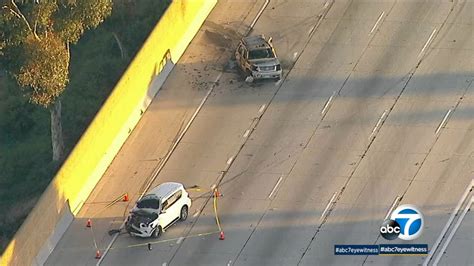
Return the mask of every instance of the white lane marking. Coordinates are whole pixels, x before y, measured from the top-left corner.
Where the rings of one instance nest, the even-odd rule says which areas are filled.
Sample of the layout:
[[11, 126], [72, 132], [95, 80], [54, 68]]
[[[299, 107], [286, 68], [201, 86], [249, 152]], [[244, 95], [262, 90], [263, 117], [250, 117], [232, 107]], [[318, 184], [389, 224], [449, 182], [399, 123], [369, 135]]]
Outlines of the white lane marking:
[[180, 237], [180, 239], [179, 237], [177, 241], [176, 244], [180, 244], [184, 239], [184, 237]]
[[197, 217], [200, 213], [200, 211], [198, 210], [194, 213], [193, 218]]
[[336, 92], [335, 90], [333, 93], [327, 101], [321, 112], [321, 115], [324, 115], [327, 109], [327, 107], [328, 109], [332, 101], [334, 96], [335, 96]]
[[250, 26], [250, 29], [253, 29], [254, 26], [268, 4], [269, 4], [270, 0], [266, 0], [262, 7], [261, 8], [252, 22]]
[[281, 84], [283, 80], [281, 79], [279, 79], [275, 84], [275, 86], [279, 86]]
[[427, 266], [429, 262], [439, 246], [446, 233], [448, 229], [451, 225], [460, 208], [474, 186], [474, 179], [473, 179], [466, 189], [454, 210], [451, 214], [449, 219], [441, 232], [439, 236], [433, 245], [428, 255], [425, 259], [423, 263], [423, 266]]
[[384, 13], [384, 11], [383, 11], [374, 25], [369, 34], [369, 35], [373, 33], [373, 32], [377, 27], [378, 23], [380, 22], [383, 17]]
[[293, 56], [293, 60], [295, 60], [298, 54], [298, 52], [294, 52]]
[[467, 204], [464, 209], [461, 215], [455, 225], [453, 229], [450, 233], [443, 246], [439, 252], [438, 253], [433, 265], [438, 265], [439, 262], [442, 256], [446, 250], [454, 235], [459, 227], [467, 212], [470, 208], [474, 201], [474, 197], [471, 196], [471, 198], [470, 203]]
[[[218, 81], [224, 72], [220, 72], [215, 80], [215, 84], [211, 85], [208, 91], [204, 97], [181, 133], [176, 141], [171, 148], [171, 149], [167, 154], [160, 166], [154, 173], [153, 171], [152, 177], [142, 193], [141, 194], [138, 199], [139, 201], [143, 197], [146, 192], [150, 187], [169, 159], [176, 148], [198, 114], [214, 89]], [[120, 233], [116, 233], [111, 240], [104, 251], [100, 259], [97, 261], [96, 266], [99, 266], [103, 260], [106, 256], [111, 247], [118, 237]], [[125, 226], [126, 219], [124, 219], [119, 229], [119, 230], [123, 230]]]
[[324, 17], [327, 13], [329, 10], [330, 4], [331, 6], [334, 2], [334, 0], [328, 0], [330, 1], [326, 1], [323, 7], [323, 9], [321, 13], [317, 16], [319, 18], [317, 23], [308, 31], [308, 35], [311, 36], [314, 32], [314, 31], [322, 22]]
[[379, 119], [376, 125], [372, 131], [370, 135], [369, 140], [371, 140], [373, 136], [377, 131], [382, 122], [385, 117], [387, 113], [387, 110], [385, 110], [381, 117]]
[[217, 186], [218, 185], [214, 184], [211, 186], [211, 190], [214, 190]]
[[232, 162], [234, 158], [232, 157], [231, 157], [227, 160], [227, 164], [230, 165]]
[[442, 128], [444, 128], [446, 123], [449, 116], [453, 110], [452, 108], [448, 110], [442, 121], [439, 125], [435, 133], [437, 135]]
[[221, 73], [219, 73], [214, 82], [215, 83], [217, 83], [221, 77], [223, 73], [222, 71]]
[[271, 198], [273, 194], [277, 189], [282, 180], [283, 176], [280, 176], [279, 180], [277, 182], [273, 188], [271, 192], [268, 197], [269, 198]]
[[435, 28], [426, 42], [419, 54], [419, 58], [423, 53], [426, 48], [427, 48], [431, 41], [434, 35], [437, 30], [436, 28]]
[[328, 203], [321, 216], [322, 219], [332, 204], [337, 194], [337, 192], [335, 192], [332, 197]]
[[264, 103], [260, 108], [258, 112], [261, 113], [263, 112], [266, 106]]
[[243, 137], [246, 138], [249, 136], [250, 132], [250, 131], [251, 130], [247, 129], [244, 134]]
[[165, 262], [161, 265], [163, 266], [167, 266], [167, 263]]
[[401, 199], [401, 197], [399, 196], [397, 196], [394, 201], [387, 213], [384, 219], [384, 221], [387, 220], [392, 212], [398, 204]]

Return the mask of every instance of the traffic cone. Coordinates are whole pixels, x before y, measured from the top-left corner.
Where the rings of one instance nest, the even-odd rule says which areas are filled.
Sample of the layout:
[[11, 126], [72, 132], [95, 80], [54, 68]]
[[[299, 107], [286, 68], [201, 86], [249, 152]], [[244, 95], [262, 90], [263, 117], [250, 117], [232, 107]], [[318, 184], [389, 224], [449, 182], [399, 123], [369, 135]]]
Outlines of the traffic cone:
[[128, 193], [125, 193], [123, 197], [123, 202], [125, 202], [129, 201], [129, 198]]
[[223, 231], [220, 232], [219, 240], [224, 240], [225, 238], [225, 236]]
[[97, 250], [96, 252], [95, 259], [100, 259], [101, 257], [100, 250]]
[[90, 228], [92, 224], [90, 217], [87, 221], [86, 226], [87, 227], [89, 227]]

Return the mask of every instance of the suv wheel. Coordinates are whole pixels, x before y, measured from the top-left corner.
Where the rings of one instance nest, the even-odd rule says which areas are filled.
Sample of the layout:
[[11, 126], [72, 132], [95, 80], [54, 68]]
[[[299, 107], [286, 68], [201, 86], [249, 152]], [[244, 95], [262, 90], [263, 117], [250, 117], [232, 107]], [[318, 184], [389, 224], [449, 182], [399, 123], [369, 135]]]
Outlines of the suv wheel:
[[188, 215], [188, 208], [185, 204], [181, 209], [180, 214], [180, 219], [181, 221], [185, 221], [187, 219]]
[[157, 226], [157, 228], [153, 231], [152, 236], [154, 238], [159, 238], [157, 237], [161, 236], [162, 232], [162, 228], [161, 226]]

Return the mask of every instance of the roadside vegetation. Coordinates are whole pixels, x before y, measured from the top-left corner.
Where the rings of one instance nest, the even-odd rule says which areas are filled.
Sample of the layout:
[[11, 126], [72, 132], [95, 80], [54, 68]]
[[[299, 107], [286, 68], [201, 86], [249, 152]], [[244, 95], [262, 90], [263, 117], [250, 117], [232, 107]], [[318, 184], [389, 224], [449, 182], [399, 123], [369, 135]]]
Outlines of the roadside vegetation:
[[[73, 148], [111, 91], [133, 57], [169, 4], [172, 0], [113, 0], [112, 15], [96, 28], [85, 32], [76, 45], [70, 45], [69, 81], [61, 96], [62, 114], [62, 129], [65, 159]], [[0, 254], [10, 240], [55, 174], [63, 161], [53, 161], [51, 136], [50, 111], [38, 105], [34, 105], [19, 87], [16, 80], [6, 73], [4, 69], [0, 69], [0, 207], [2, 211], [0, 218]]]

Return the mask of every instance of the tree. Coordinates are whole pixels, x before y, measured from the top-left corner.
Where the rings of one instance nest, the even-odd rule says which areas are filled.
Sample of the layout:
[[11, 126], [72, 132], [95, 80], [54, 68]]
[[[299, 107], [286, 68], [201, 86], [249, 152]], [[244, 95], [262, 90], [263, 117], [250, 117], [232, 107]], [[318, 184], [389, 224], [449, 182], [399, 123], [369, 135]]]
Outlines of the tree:
[[61, 161], [64, 156], [64, 145], [61, 118], [61, 101], [60, 97], [68, 84], [70, 53], [69, 45], [76, 43], [86, 30], [95, 28], [111, 14], [112, 8], [112, 0], [17, 0], [0, 0], [0, 64], [17, 82], [25, 95], [31, 103], [50, 109], [51, 118], [51, 137], [53, 156], [53, 161]]

